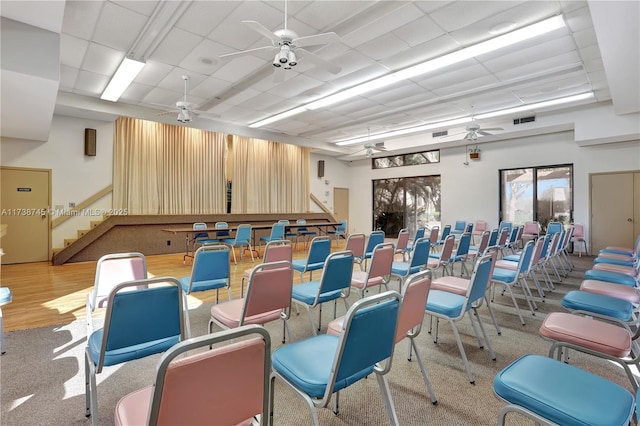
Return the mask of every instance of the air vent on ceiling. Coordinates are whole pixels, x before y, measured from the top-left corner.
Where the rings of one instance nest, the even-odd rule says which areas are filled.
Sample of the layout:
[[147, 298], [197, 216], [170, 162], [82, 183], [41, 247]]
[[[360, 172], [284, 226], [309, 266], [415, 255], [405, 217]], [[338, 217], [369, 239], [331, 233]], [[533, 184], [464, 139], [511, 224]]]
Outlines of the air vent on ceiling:
[[447, 136], [448, 134], [448, 130], [443, 130], [445, 131], [433, 132], [432, 135], [433, 138]]
[[528, 116], [530, 117], [525, 117], [514, 119], [513, 122], [514, 125], [526, 123], [535, 121], [535, 116]]

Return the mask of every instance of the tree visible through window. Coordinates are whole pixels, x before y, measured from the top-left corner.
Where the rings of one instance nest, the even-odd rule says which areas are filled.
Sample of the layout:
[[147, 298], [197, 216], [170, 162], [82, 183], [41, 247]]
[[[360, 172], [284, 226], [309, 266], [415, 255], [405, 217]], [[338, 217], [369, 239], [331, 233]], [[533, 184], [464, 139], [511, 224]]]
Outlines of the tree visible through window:
[[420, 227], [428, 227], [440, 224], [441, 188], [441, 180], [439, 176], [427, 176], [373, 180], [373, 226], [375, 230], [383, 230], [386, 236], [394, 238], [402, 228], [408, 228], [411, 236]]

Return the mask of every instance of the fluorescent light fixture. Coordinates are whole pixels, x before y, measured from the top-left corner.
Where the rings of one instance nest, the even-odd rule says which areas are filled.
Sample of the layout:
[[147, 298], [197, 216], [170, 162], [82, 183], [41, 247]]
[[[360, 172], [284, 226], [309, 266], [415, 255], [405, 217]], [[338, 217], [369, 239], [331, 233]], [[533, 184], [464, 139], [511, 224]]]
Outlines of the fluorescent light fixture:
[[304, 105], [291, 110], [281, 113], [249, 125], [250, 128], [257, 128], [280, 120], [297, 114], [306, 111], [307, 109]]
[[422, 132], [438, 128], [450, 127], [471, 122], [475, 119], [484, 119], [518, 113], [524, 111], [543, 108], [557, 105], [589, 99], [594, 97], [594, 92], [588, 92], [580, 94], [521, 106], [477, 115], [459, 118], [412, 127], [366, 136], [345, 140], [340, 140], [334, 143], [339, 146], [347, 146], [375, 140], [391, 138], [404, 135]]
[[[398, 82], [431, 72], [463, 61], [546, 33], [565, 26], [565, 22], [561, 14], [528, 26], [442, 56], [375, 79], [317, 100], [303, 106], [252, 124], [250, 127], [260, 127], [291, 116], [306, 110], [313, 110], [331, 105], [362, 94], [382, 88]], [[295, 114], [290, 111], [297, 111]]]
[[145, 62], [138, 61], [127, 57], [126, 56], [104, 91], [101, 96], [101, 99], [112, 101], [117, 101], [123, 93], [143, 68], [145, 64]]
[[561, 98], [553, 99], [548, 101], [544, 101], [532, 104], [524, 105], [517, 107], [481, 114], [475, 116], [476, 119], [483, 119], [506, 115], [534, 109], [538, 109], [577, 101], [589, 99], [594, 97], [594, 92], [588, 92]]

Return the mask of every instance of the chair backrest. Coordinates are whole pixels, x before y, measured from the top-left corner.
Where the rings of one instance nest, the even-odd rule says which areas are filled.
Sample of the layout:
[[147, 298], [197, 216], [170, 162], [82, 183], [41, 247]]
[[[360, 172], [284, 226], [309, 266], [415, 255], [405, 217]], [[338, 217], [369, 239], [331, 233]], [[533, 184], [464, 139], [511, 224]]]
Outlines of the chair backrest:
[[409, 273], [415, 273], [414, 269], [419, 268], [426, 265], [429, 257], [431, 244], [429, 239], [425, 238], [420, 238], [414, 242], [413, 247], [413, 254], [411, 258], [410, 264]]
[[513, 226], [512, 222], [506, 221], [501, 221], [498, 228], [500, 230], [507, 228], [509, 231], [510, 232]]
[[251, 239], [251, 232], [252, 228], [250, 224], [242, 224], [237, 227], [235, 238], [235, 244], [248, 244]]
[[147, 278], [147, 266], [145, 257], [142, 253], [134, 252], [129, 253], [122, 253], [108, 254], [101, 257], [98, 261], [96, 267], [96, 272], [94, 280], [94, 289], [91, 295], [92, 299], [92, 306], [100, 305], [99, 301], [105, 301], [115, 286], [123, 282], [138, 280], [142, 280]]
[[455, 222], [454, 227], [454, 231], [459, 232], [464, 232], [466, 227], [466, 221], [461, 221], [459, 220]]
[[220, 231], [216, 231], [216, 236], [217, 238], [224, 237], [229, 237], [230, 235], [229, 229], [228, 231], [229, 226], [227, 222], [216, 222], [214, 226], [217, 230], [222, 230]]
[[431, 270], [426, 270], [415, 274], [411, 275], [403, 287], [402, 292], [401, 303], [396, 332], [395, 342], [397, 343], [409, 335], [416, 337], [419, 333], [423, 322], [426, 304], [431, 285]]
[[445, 238], [440, 256], [441, 261], [445, 261], [448, 262], [451, 260], [455, 243], [455, 236], [451, 234], [446, 237]]
[[431, 228], [430, 235], [429, 239], [431, 244], [436, 244], [438, 241], [439, 234], [439, 230], [440, 230], [438, 226], [435, 226]]
[[[102, 336], [101, 347], [96, 368], [97, 373], [101, 372], [102, 366], [114, 365], [162, 352], [184, 339], [183, 295], [179, 280], [169, 277], [159, 277], [159, 278], [131, 281], [119, 284], [113, 289], [109, 296]], [[127, 350], [150, 342], [158, 343], [138, 350]], [[162, 284], [167, 284], [149, 287], [150, 284]], [[141, 286], [145, 288], [135, 288]]]
[[504, 247], [507, 243], [509, 238], [510, 232], [511, 232], [509, 228], [501, 228], [499, 232], [499, 237], [497, 243], [498, 246]]
[[339, 225], [337, 227], [336, 231], [346, 232], [347, 228], [347, 220], [341, 220]]
[[485, 221], [479, 220], [475, 222], [474, 229], [476, 233], [481, 233], [487, 230], [487, 222]]
[[361, 233], [353, 233], [348, 236], [345, 249], [352, 252], [355, 258], [362, 259], [364, 256], [366, 240], [366, 236]]
[[483, 298], [490, 282], [497, 255], [494, 251], [493, 253], [484, 255], [476, 260], [467, 291], [467, 310], [471, 308], [474, 303]]
[[509, 235], [508, 244], [513, 244], [517, 242], [522, 233], [523, 228], [522, 226], [513, 227]]
[[547, 230], [546, 233], [548, 234], [552, 234], [561, 232], [564, 228], [562, 223], [560, 222], [555, 221], [553, 222], [549, 222], [547, 226]]
[[415, 235], [413, 239], [413, 241], [417, 241], [419, 239], [424, 237], [425, 233], [425, 228], [420, 227], [420, 228], [417, 229]]
[[[174, 346], [163, 355], [158, 365], [147, 425], [209, 424], [212, 420], [211, 413], [215, 413], [215, 422], [221, 424], [239, 424], [259, 414], [263, 420], [269, 417], [269, 380], [271, 369], [271, 344], [269, 332], [258, 325], [249, 325], [187, 340]], [[197, 351], [211, 345], [217, 345], [214, 350]], [[233, 384], [233, 386], [217, 386], [212, 383]], [[197, 353], [183, 357], [189, 350]]]
[[285, 227], [285, 223], [279, 222], [278, 223], [274, 223], [272, 227], [270, 236], [270, 240], [280, 240], [284, 239]]
[[540, 261], [543, 249], [547, 243], [547, 241], [550, 237], [549, 235], [545, 235], [537, 239], [535, 245], [533, 252], [531, 262], [530, 261], [531, 266], [537, 265], [539, 261]]
[[346, 296], [350, 288], [353, 270], [354, 254], [349, 251], [342, 251], [333, 253], [327, 257], [322, 273], [316, 299], [316, 304], [321, 294], [339, 290], [347, 290]]
[[384, 242], [385, 235], [384, 231], [373, 231], [369, 236], [365, 253], [371, 253], [376, 246]]
[[264, 263], [257, 266], [251, 272], [245, 297], [240, 325], [243, 325], [243, 322], [246, 318], [280, 309], [283, 309], [283, 315], [288, 316], [291, 303], [291, 297], [293, 282], [293, 267], [291, 263], [287, 261], [281, 261], [272, 263]]
[[368, 271], [367, 272], [367, 280], [379, 277], [385, 277], [390, 275], [391, 273], [395, 249], [393, 243], [381, 243], [374, 248], [371, 263]]
[[546, 234], [544, 240], [544, 242], [540, 256], [540, 260], [544, 260], [548, 257], [549, 248], [552, 238], [552, 234]]
[[326, 236], [319, 236], [313, 238], [311, 242], [307, 259], [307, 264], [324, 263], [327, 258], [331, 252], [331, 241], [330, 237]]
[[532, 255], [534, 251], [535, 242], [531, 240], [526, 243], [524, 248], [520, 256], [517, 268], [517, 274], [521, 275], [529, 269], [531, 265]]
[[570, 225], [573, 230], [573, 238], [578, 239], [583, 239], [585, 235], [584, 232], [584, 227], [582, 224], [574, 223]]
[[286, 240], [274, 240], [267, 243], [264, 254], [263, 261], [265, 263], [270, 263], [280, 261], [287, 261], [291, 262], [293, 253], [293, 247], [290, 241]]
[[230, 250], [228, 246], [222, 245], [201, 246], [195, 253], [188, 292], [190, 294], [193, 282], [198, 282], [230, 278]]
[[525, 223], [523, 233], [525, 235], [538, 235], [540, 232], [540, 226], [538, 222], [536, 221], [530, 221]]
[[490, 235], [491, 237], [491, 232], [487, 230], [486, 230], [482, 233], [480, 241], [477, 247], [477, 250], [478, 256], [482, 255], [489, 245]]
[[467, 223], [466, 227], [465, 228], [464, 232], [472, 233], [474, 228], [474, 227], [473, 223]]
[[464, 232], [460, 238], [456, 252], [456, 256], [465, 256], [468, 254], [470, 246], [471, 240], [471, 233]]
[[296, 221], [296, 225], [304, 225], [302, 226], [298, 226], [296, 227], [298, 232], [305, 231], [309, 230], [308, 229], [305, 225], [306, 225], [306, 220], [304, 219], [299, 219], [297, 220]]
[[409, 239], [409, 233], [408, 229], [404, 228], [399, 231], [399, 232], [396, 243], [396, 250], [399, 252], [404, 252], [406, 249], [408, 245]]
[[488, 246], [490, 247], [495, 246], [497, 245], [499, 232], [500, 232], [498, 228], [491, 230]]
[[[207, 229], [207, 223], [198, 222], [193, 224], [193, 229], [196, 230], [202, 230]], [[208, 238], [208, 233], [206, 232], [196, 232], [193, 234], [193, 238], [196, 239], [204, 238]]]
[[[348, 310], [343, 323], [338, 345], [331, 370], [331, 374], [325, 392], [325, 400], [336, 391], [353, 383], [352, 377], [363, 378], [359, 373], [372, 367], [376, 368], [381, 374], [388, 372], [391, 367], [400, 302], [400, 295], [394, 291], [388, 291], [358, 300]], [[375, 365], [387, 359], [386, 365], [382, 367]]]
[[442, 230], [442, 234], [440, 238], [440, 241], [443, 242], [450, 233], [451, 231], [451, 225], [445, 225]]

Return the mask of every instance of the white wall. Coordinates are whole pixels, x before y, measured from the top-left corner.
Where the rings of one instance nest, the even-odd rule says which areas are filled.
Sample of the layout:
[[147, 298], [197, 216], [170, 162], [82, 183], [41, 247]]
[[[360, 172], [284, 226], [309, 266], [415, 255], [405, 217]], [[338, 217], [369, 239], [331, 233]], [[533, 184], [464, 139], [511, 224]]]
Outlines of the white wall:
[[437, 164], [392, 168], [372, 171], [370, 159], [350, 162], [350, 223], [356, 227], [355, 231], [367, 233], [372, 230], [372, 180], [385, 178], [430, 175], [441, 175], [442, 195], [441, 217], [443, 224], [452, 224], [457, 220], [486, 220], [491, 228], [498, 224], [499, 182], [499, 169], [564, 164], [574, 164], [574, 221], [589, 224], [589, 173], [631, 170], [640, 170], [640, 141], [625, 142], [603, 145], [579, 147], [573, 139], [573, 132], [564, 132], [512, 140], [480, 144], [481, 160], [469, 160], [469, 165], [464, 165], [466, 155], [465, 146], [441, 150], [441, 162]]
[[[64, 116], [54, 115], [48, 141], [43, 142], [3, 138], [0, 147], [0, 164], [4, 166], [48, 169], [52, 170], [52, 209], [60, 206], [68, 210], [70, 202], [77, 204], [85, 200], [112, 183], [113, 157], [113, 123], [109, 122], [72, 118]], [[102, 219], [100, 216], [92, 216], [96, 211], [85, 211], [86, 215], [74, 217], [54, 229], [52, 235], [52, 248], [63, 247], [64, 238], [75, 238], [77, 229], [88, 229], [90, 221]], [[84, 156], [84, 128], [96, 128], [96, 157]], [[109, 209], [111, 205], [111, 196], [105, 196], [92, 207], [99, 209]]]
[[[320, 200], [321, 200], [324, 206], [332, 212], [334, 211], [333, 202], [333, 188], [350, 188], [350, 171], [348, 163], [336, 160], [329, 156], [312, 153], [310, 157], [310, 168], [311, 172], [310, 181], [310, 192]], [[318, 163], [321, 159], [325, 162], [324, 177], [318, 177]], [[321, 208], [316, 205], [315, 203], [311, 202], [310, 207], [312, 212], [322, 212]]]

